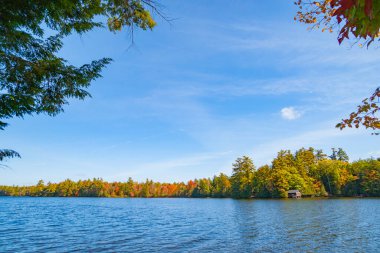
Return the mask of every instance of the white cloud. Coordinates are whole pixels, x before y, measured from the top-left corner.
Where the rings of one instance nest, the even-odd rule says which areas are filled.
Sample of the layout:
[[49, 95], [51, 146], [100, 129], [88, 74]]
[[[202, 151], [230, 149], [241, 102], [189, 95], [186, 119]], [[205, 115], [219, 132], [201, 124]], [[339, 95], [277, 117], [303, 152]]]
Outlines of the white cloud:
[[293, 120], [297, 119], [301, 117], [301, 113], [298, 111], [293, 107], [285, 107], [281, 109], [281, 114], [282, 118], [283, 118], [287, 120]]

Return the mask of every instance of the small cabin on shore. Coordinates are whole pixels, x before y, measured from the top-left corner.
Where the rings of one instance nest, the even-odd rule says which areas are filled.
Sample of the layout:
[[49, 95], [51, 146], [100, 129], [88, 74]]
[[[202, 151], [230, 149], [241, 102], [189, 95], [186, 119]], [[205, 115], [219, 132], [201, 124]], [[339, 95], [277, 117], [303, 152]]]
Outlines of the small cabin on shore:
[[298, 190], [289, 190], [288, 193], [288, 198], [301, 198], [302, 195], [300, 191]]

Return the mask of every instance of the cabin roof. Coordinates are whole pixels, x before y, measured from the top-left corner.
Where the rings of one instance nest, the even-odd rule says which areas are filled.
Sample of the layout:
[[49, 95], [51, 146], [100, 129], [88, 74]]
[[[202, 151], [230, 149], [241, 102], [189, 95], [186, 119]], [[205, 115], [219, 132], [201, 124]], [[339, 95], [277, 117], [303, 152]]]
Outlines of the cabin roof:
[[289, 190], [288, 193], [299, 193], [299, 190]]

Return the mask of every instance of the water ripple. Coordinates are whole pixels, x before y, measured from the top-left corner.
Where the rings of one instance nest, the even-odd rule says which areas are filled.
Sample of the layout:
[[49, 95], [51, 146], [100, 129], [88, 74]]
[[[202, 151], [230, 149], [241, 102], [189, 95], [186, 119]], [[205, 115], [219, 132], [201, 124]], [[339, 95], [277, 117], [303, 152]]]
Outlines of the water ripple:
[[0, 252], [173, 252], [380, 252], [380, 199], [262, 200], [200, 199], [113, 199], [91, 198], [22, 198], [0, 197]]

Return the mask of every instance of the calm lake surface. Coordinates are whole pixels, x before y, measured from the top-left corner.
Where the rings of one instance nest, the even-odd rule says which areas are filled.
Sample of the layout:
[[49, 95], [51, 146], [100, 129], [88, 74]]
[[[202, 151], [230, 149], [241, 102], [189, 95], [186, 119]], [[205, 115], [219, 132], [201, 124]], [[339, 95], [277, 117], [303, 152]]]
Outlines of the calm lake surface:
[[95, 198], [26, 198], [0, 197], [0, 252], [380, 252], [380, 199], [313, 199], [291, 200], [243, 200], [221, 199], [117, 199]]

